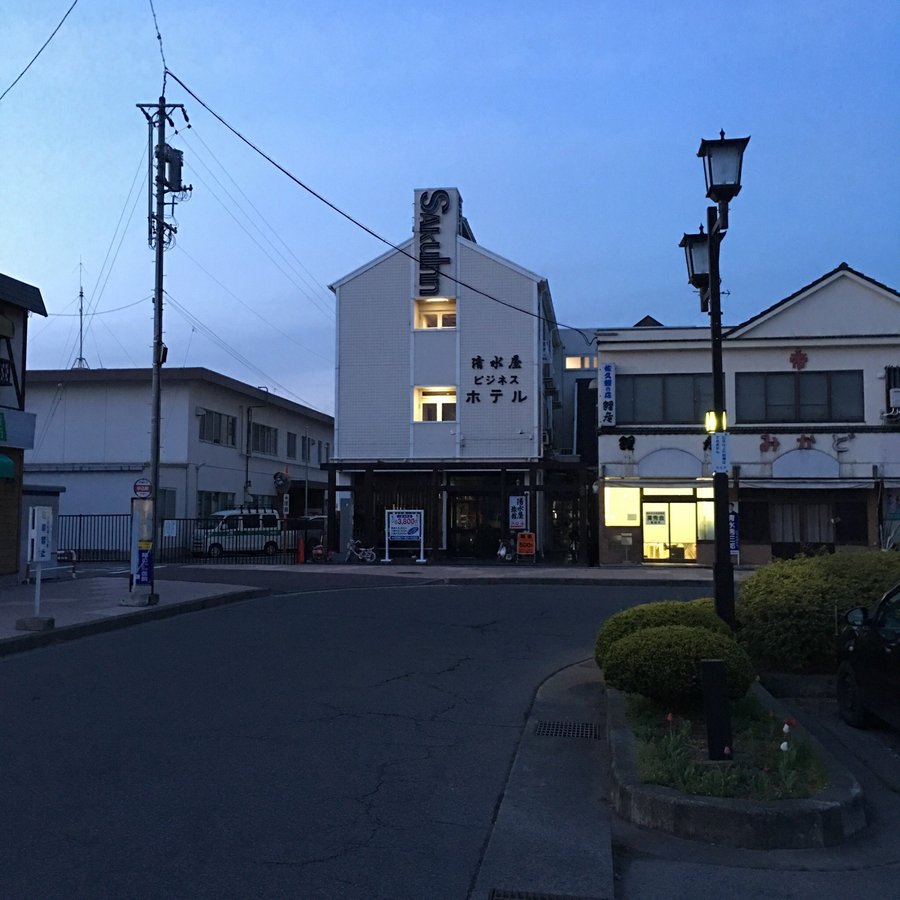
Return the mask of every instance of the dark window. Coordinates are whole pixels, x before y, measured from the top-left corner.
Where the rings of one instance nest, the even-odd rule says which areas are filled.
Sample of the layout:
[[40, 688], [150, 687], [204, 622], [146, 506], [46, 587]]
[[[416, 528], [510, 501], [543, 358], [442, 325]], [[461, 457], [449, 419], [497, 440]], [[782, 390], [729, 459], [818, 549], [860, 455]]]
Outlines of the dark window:
[[287, 445], [286, 454], [289, 459], [295, 459], [297, 456], [297, 434], [289, 432], [287, 434]]
[[200, 418], [199, 440], [231, 446], [235, 446], [236, 430], [236, 417], [209, 410], [205, 410]]
[[741, 500], [739, 507], [739, 532], [741, 542], [754, 543], [768, 543], [770, 539], [769, 516], [769, 506], [767, 502]]
[[712, 383], [710, 374], [655, 374], [651, 375], [619, 375], [616, 380], [616, 414], [617, 424], [703, 424], [706, 411], [712, 408]]
[[835, 542], [845, 544], [868, 544], [868, 528], [867, 509], [865, 501], [841, 501], [834, 504], [834, 524]]
[[437, 409], [438, 407], [436, 403], [422, 403], [422, 421], [437, 421]]
[[735, 378], [736, 394], [736, 421], [743, 423], [777, 423], [860, 422], [864, 420], [863, 396], [863, 374], [861, 370], [842, 371], [761, 373], [737, 373]]
[[277, 429], [272, 427], [253, 422], [251, 428], [251, 444], [253, 452], [276, 456], [278, 451]]
[[441, 421], [456, 421], [456, 403], [443, 403], [441, 409]]

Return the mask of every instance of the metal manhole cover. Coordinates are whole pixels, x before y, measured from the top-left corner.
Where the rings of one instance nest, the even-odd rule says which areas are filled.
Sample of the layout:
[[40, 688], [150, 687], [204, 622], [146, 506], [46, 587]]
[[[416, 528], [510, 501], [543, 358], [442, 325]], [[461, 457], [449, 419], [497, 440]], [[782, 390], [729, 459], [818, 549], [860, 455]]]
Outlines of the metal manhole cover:
[[594, 739], [601, 739], [599, 726], [592, 723], [552, 722], [538, 721], [534, 733], [538, 736], [583, 738]]

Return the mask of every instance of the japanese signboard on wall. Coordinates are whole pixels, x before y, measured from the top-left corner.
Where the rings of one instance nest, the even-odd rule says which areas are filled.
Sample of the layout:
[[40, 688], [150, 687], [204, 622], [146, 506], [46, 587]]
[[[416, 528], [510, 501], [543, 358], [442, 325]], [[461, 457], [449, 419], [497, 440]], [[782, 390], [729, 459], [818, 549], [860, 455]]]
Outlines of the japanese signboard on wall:
[[52, 522], [53, 516], [51, 507], [31, 507], [29, 513], [28, 562], [40, 563], [52, 561]]
[[600, 389], [600, 426], [614, 426], [616, 422], [615, 372], [615, 363], [604, 363], [601, 368]]
[[507, 403], [520, 404], [527, 401], [528, 397], [520, 380], [523, 368], [522, 358], [518, 353], [507, 356], [495, 354], [487, 356], [477, 355], [471, 358], [471, 381], [466, 387], [464, 402], [470, 405]]
[[726, 432], [717, 432], [710, 435], [711, 439], [711, 465], [713, 473], [728, 473], [730, 466], [730, 459], [728, 435]]
[[509, 530], [522, 530], [527, 528], [527, 495], [509, 496]]

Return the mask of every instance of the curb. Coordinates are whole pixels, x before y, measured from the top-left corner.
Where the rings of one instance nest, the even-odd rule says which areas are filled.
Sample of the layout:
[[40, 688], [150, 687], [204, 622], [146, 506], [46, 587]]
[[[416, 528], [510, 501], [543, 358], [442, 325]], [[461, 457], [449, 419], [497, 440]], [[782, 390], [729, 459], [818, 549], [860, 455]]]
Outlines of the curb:
[[0, 639], [0, 658], [62, 642], [130, 627], [149, 621], [164, 619], [187, 613], [271, 595], [278, 593], [265, 589], [252, 589], [173, 603], [162, 606], [144, 607], [133, 612], [87, 622], [74, 624], [39, 632], [34, 632], [21, 636]]
[[[806, 849], [836, 846], [867, 826], [862, 790], [855, 777], [834, 758], [813, 736], [798, 726], [796, 730], [810, 741], [829, 773], [829, 785], [811, 799], [758, 802], [684, 794], [671, 788], [641, 783], [638, 777], [636, 741], [627, 723], [625, 695], [607, 686], [607, 734], [610, 756], [610, 803], [618, 815], [636, 825], [664, 832], [677, 837], [748, 849]], [[782, 706], [758, 684], [753, 687], [764, 704], [778, 713]]]

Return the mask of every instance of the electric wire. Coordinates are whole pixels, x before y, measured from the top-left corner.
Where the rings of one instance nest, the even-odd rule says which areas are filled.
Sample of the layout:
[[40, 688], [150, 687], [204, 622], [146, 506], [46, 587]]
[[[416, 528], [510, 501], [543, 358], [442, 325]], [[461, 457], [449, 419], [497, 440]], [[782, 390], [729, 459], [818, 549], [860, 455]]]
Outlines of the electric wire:
[[0, 103], [26, 73], [33, 64], [52, 40], [60, 29], [78, 2], [78, 0], [74, 0], [69, 8], [54, 30], [24, 69], [0, 96]]
[[[247, 236], [285, 277], [298, 291], [308, 297], [318, 311], [333, 320], [333, 311], [321, 308], [321, 301], [309, 294], [262, 244], [256, 236], [250, 232], [246, 226], [225, 203], [217, 194], [213, 188], [202, 178], [193, 166], [186, 166], [193, 174], [201, 184], [214, 198]], [[215, 175], [201, 160], [200, 162], [234, 203], [234, 198], [229, 195], [227, 190], [218, 180]]]
[[158, 24], [156, 13], [153, 0], [149, 0], [157, 40], [158, 40], [163, 69], [163, 76], [161, 96], [165, 97], [167, 78], [167, 66], [164, 53], [163, 45], [163, 41]]
[[[149, 295], [133, 302], [119, 307], [105, 310], [96, 310], [90, 315], [95, 316], [106, 315], [128, 309], [153, 298]], [[78, 317], [81, 313], [48, 313], [48, 317], [56, 318], [65, 317]]]
[[[304, 285], [298, 284], [261, 245], [258, 241], [212, 191], [213, 195], [251, 239], [301, 293], [306, 296], [315, 307], [330, 320], [334, 320], [334, 309], [330, 302], [323, 303], [323, 298], [332, 299], [332, 295], [303, 264], [290, 247], [247, 196], [225, 167], [196, 131], [196, 127], [192, 126], [190, 130], [185, 130], [184, 134], [190, 136], [192, 144], [195, 138], [212, 158], [257, 216], [293, 259], [293, 263], [243, 207], [241, 203], [222, 182], [208, 164], [196, 153], [196, 158], [229, 199], [272, 250]], [[309, 279], [316, 281], [315, 285], [311, 284]], [[197, 172], [191, 164], [191, 170]], [[209, 186], [204, 183], [209, 191]]]
[[[99, 304], [128, 228], [141, 193], [136, 194], [125, 228], [123, 231], [102, 287], [99, 293], [100, 283], [103, 278], [121, 225], [136, 188], [148, 149], [143, 145], [140, 159], [125, 200], [92, 291], [88, 299], [86, 315], [88, 321], [85, 331], [89, 332], [93, 309]], [[72, 340], [72, 349], [66, 354], [67, 358], [66, 368], [70, 365], [74, 356], [77, 339], [77, 334]]]
[[169, 291], [164, 291], [165, 295], [169, 301], [169, 305], [175, 310], [191, 325], [203, 334], [215, 344], [247, 368], [281, 390], [284, 394], [288, 394], [294, 397], [301, 403], [313, 409], [319, 409], [308, 401], [276, 380], [241, 354], [231, 345], [174, 298]]
[[[342, 209], [299, 179], [236, 129], [199, 97], [173, 72], [167, 69], [167, 73], [199, 104], [235, 136], [306, 192], [360, 229], [387, 246], [418, 263], [418, 258], [403, 247], [394, 243], [376, 232]], [[593, 341], [580, 329], [564, 324], [540, 314], [523, 309], [486, 292], [453, 276], [442, 273], [442, 277], [491, 301], [528, 316], [547, 323], [556, 329], [564, 328], [580, 334], [589, 346]]]
[[324, 355], [319, 352], [304, 345], [291, 335], [280, 328], [260, 314], [257, 310], [241, 298], [207, 269], [179, 243], [175, 248], [184, 255], [223, 290], [251, 313], [276, 332], [308, 353], [314, 355], [327, 362], [332, 363], [334, 359]]

